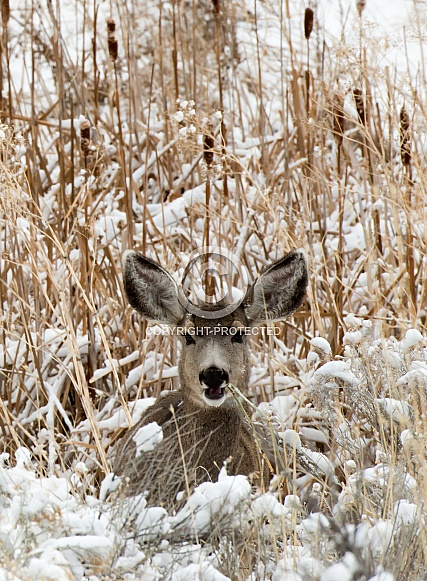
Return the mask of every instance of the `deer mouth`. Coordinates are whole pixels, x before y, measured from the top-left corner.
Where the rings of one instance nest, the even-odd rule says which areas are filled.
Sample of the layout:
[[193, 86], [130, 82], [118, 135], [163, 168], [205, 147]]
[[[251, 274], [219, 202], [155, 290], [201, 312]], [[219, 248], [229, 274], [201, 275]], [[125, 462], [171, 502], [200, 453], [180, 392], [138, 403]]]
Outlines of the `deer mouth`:
[[219, 400], [223, 398], [225, 394], [225, 387], [217, 386], [219, 387], [209, 387], [204, 390], [204, 394], [208, 400]]
[[226, 388], [229, 381], [229, 376], [228, 372], [215, 366], [210, 366], [200, 372], [199, 377], [200, 383], [203, 388], [203, 401], [209, 406], [218, 407], [226, 400]]

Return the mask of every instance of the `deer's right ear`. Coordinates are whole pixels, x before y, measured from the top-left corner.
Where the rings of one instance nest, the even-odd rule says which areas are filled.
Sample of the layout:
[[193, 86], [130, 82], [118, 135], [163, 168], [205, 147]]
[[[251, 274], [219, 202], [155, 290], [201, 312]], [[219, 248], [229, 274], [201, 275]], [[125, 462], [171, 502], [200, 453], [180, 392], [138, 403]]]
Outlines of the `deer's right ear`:
[[154, 261], [135, 251], [126, 251], [123, 258], [123, 275], [124, 287], [128, 301], [134, 309], [151, 321], [173, 325], [180, 323], [185, 317], [186, 311], [179, 301], [176, 284], [168, 272]]

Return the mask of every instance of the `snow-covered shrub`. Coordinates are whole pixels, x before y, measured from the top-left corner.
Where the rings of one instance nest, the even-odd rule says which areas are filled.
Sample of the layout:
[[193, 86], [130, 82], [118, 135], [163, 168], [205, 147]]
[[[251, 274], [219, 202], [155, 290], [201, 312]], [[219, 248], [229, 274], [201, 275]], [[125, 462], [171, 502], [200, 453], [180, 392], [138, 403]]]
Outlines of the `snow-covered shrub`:
[[[327, 580], [416, 581], [426, 578], [426, 380], [427, 174], [424, 13], [420, 2], [357, 2], [342, 8], [333, 2], [311, 2], [315, 24], [309, 40], [304, 37], [304, 6], [294, 0], [167, 2], [56, 2], [2, 2], [0, 166], [0, 461], [0, 580], [131, 579], [291, 581]], [[208, 243], [234, 251], [252, 280], [264, 266], [296, 246], [305, 247], [311, 267], [309, 300], [292, 320], [275, 326], [278, 335], [252, 337], [251, 399], [255, 405], [254, 424], [277, 472], [271, 490], [262, 494], [224, 474], [219, 483], [206, 483], [173, 514], [138, 497], [130, 503], [121, 497], [121, 483], [111, 473], [111, 448], [162, 391], [177, 387], [177, 349], [174, 338], [155, 333], [125, 307], [119, 263], [125, 249], [135, 246], [182, 276], [192, 252]], [[138, 439], [141, 453], [162, 437], [156, 428]], [[107, 48], [116, 41], [116, 58]]]

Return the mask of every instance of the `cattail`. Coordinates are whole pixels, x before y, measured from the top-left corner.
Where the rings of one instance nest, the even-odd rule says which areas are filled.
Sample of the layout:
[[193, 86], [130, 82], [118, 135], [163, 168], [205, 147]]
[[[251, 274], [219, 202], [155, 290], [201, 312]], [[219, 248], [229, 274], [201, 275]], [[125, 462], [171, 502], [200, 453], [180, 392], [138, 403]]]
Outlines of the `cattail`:
[[400, 112], [400, 126], [399, 124], [400, 137], [401, 159], [404, 166], [409, 166], [411, 161], [411, 146], [409, 130], [410, 126], [408, 114], [404, 106], [403, 106]]
[[90, 121], [85, 120], [80, 123], [80, 148], [85, 158], [91, 153], [90, 142]]
[[310, 8], [306, 8], [305, 12], [304, 21], [304, 26], [305, 38], [308, 40], [310, 36], [313, 29], [314, 17], [314, 11]]
[[107, 26], [108, 48], [109, 54], [112, 61], [116, 61], [118, 54], [118, 43], [115, 32], [116, 30], [116, 22], [112, 19], [107, 19]]
[[210, 133], [205, 133], [203, 137], [203, 152], [204, 160], [207, 166], [210, 167], [213, 161], [214, 153], [213, 149], [214, 147], [214, 139]]
[[362, 14], [362, 13], [366, 6], [366, 0], [356, 0], [356, 7], [358, 11], [359, 15], [360, 18]]
[[10, 16], [10, 5], [9, 0], [2, 0], [2, 24], [4, 28], [7, 26]]
[[220, 0], [212, 0], [213, 9], [213, 13], [215, 14], [219, 14], [220, 8]]
[[365, 126], [366, 121], [365, 108], [362, 90], [358, 88], [354, 88], [353, 91], [353, 96], [360, 123]]
[[333, 110], [334, 132], [335, 138], [337, 139], [338, 145], [342, 144], [345, 129], [344, 120], [345, 119], [344, 115], [343, 100], [341, 96], [337, 94], [334, 98]]

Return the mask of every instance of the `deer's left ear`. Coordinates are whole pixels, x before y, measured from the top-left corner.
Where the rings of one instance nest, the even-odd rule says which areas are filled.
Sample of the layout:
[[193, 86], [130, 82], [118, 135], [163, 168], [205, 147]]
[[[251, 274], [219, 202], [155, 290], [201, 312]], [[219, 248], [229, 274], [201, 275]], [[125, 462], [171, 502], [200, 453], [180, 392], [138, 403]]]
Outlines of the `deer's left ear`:
[[267, 268], [259, 277], [249, 291], [245, 303], [245, 312], [251, 325], [262, 323], [278, 321], [291, 315], [302, 303], [305, 297], [308, 281], [308, 271], [306, 258], [303, 250], [296, 250], [289, 253], [284, 257]]

